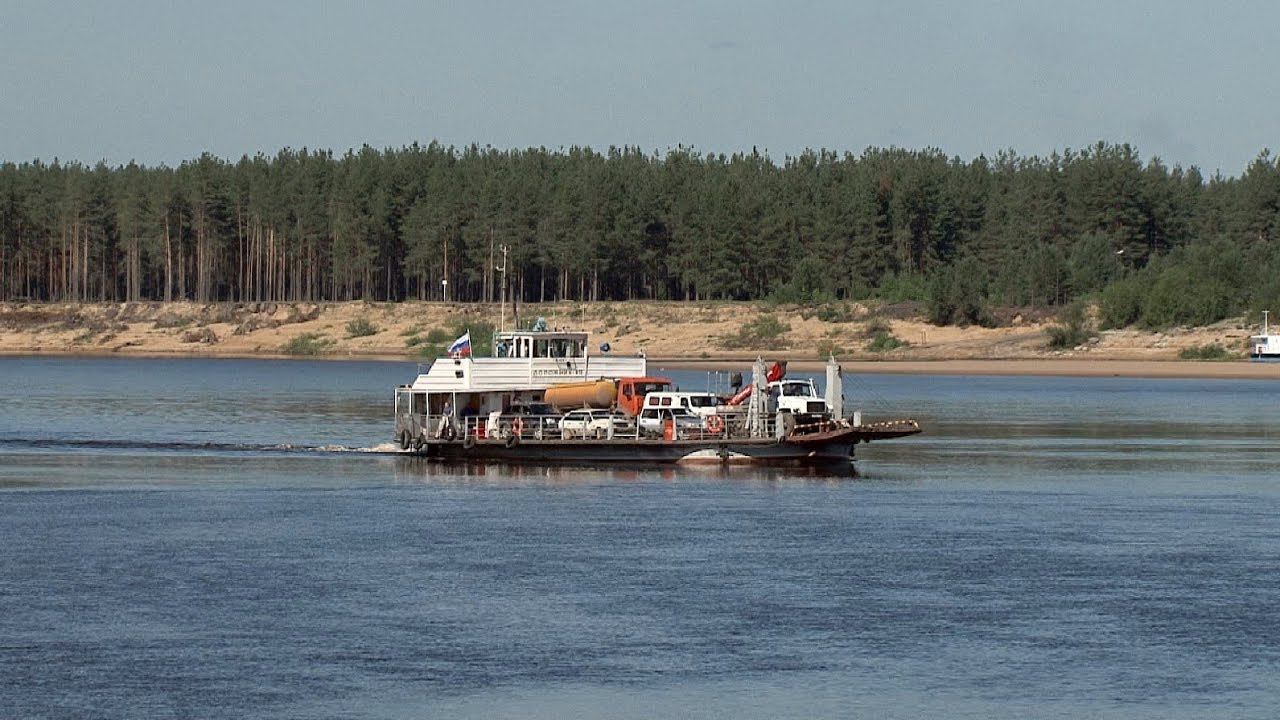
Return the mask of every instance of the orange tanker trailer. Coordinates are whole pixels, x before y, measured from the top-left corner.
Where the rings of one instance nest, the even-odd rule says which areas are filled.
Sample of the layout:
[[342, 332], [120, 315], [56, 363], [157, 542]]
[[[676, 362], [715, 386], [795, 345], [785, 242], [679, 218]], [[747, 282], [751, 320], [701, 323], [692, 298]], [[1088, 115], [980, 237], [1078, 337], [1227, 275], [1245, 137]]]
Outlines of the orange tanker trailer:
[[673, 382], [669, 378], [655, 377], [629, 377], [559, 384], [548, 387], [543, 398], [545, 402], [560, 410], [584, 408], [607, 409], [615, 408], [632, 417], [640, 413], [646, 393], [668, 391], [673, 388]]

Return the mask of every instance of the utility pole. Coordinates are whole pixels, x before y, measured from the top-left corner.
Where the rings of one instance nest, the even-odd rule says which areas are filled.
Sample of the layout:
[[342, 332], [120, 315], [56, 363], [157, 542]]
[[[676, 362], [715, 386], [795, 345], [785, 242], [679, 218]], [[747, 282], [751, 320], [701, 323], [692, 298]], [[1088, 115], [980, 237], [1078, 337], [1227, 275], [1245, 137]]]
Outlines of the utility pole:
[[502, 265], [493, 268], [502, 274], [501, 287], [501, 295], [499, 332], [504, 332], [505, 314], [505, 306], [507, 287], [508, 247], [505, 243], [499, 246], [502, 256]]

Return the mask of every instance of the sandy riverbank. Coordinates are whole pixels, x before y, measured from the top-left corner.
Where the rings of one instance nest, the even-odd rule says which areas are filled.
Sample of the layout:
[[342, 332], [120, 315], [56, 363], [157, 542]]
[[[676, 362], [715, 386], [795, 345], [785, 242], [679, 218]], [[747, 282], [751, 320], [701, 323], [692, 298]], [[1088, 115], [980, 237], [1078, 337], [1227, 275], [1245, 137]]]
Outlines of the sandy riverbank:
[[[1208, 362], [1186, 361], [1068, 359], [1035, 359], [1009, 360], [990, 359], [986, 360], [892, 361], [841, 361], [842, 368], [849, 373], [933, 375], [985, 375], [1104, 377], [1195, 378], [1242, 379], [1280, 379], [1280, 363], [1252, 363], [1245, 361], [1222, 361]], [[653, 358], [650, 363], [658, 368], [686, 370], [718, 370], [727, 369], [724, 363], [713, 361]], [[789, 370], [804, 372], [822, 372], [823, 362], [801, 361], [789, 363]]]
[[[1216, 343], [1241, 354], [1251, 328], [1239, 321], [1160, 333], [1132, 330], [1106, 331], [1073, 350], [1053, 351], [1046, 346], [1049, 319], [1015, 316], [998, 328], [939, 327], [928, 324], [910, 307], [877, 308], [854, 305], [822, 308], [770, 307], [757, 303], [600, 302], [526, 305], [519, 309], [522, 321], [544, 316], [550, 325], [590, 330], [593, 344], [608, 342], [616, 353], [646, 352], [656, 367], [710, 369], [741, 366], [757, 356], [789, 360], [797, 370], [817, 368], [828, 351], [834, 351], [847, 369], [854, 372], [1249, 378], [1280, 378], [1280, 365], [1253, 364], [1244, 361], [1190, 362], [1177, 360], [1181, 348]], [[323, 358], [345, 359], [414, 360], [446, 343], [458, 329], [498, 322], [498, 307], [433, 303], [301, 303], [203, 304], [185, 303], [0, 304], [0, 354], [95, 355], [162, 357], [292, 357], [289, 348], [301, 335], [315, 340], [305, 347]], [[884, 353], [868, 348], [875, 331], [887, 331], [908, 345]], [[361, 323], [365, 334], [350, 332]]]

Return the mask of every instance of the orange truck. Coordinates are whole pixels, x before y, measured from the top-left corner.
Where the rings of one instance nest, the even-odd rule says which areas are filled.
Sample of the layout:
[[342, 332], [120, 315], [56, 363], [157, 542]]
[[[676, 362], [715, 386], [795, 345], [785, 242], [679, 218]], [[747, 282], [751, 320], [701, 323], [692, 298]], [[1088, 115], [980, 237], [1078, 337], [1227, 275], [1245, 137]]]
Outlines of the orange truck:
[[581, 408], [616, 409], [632, 417], [640, 414], [647, 393], [669, 391], [675, 386], [670, 379], [661, 377], [629, 377], [551, 385], [544, 393], [544, 401], [561, 411]]

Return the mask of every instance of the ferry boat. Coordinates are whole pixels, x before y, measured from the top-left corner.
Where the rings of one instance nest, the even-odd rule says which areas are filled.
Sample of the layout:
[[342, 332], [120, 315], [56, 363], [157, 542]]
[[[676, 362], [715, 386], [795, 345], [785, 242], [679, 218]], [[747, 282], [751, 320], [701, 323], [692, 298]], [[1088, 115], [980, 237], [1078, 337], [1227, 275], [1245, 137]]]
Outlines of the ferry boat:
[[1250, 337], [1250, 360], [1258, 362], [1280, 362], [1280, 335], [1272, 335], [1269, 330], [1269, 311], [1263, 311], [1262, 334]]
[[[917, 434], [920, 426], [914, 419], [863, 423], [860, 412], [844, 417], [841, 372], [833, 358], [827, 364], [825, 396], [818, 396], [813, 382], [784, 379], [785, 365], [754, 362], [750, 384], [711, 412], [691, 393], [677, 393], [670, 379], [648, 375], [647, 357], [612, 355], [604, 344], [601, 355], [591, 355], [586, 332], [548, 330], [541, 319], [531, 330], [495, 333], [493, 357], [471, 357], [468, 335], [455, 342], [450, 354], [419, 368], [416, 379], [395, 389], [395, 438], [405, 452], [445, 459], [580, 463], [639, 462], [676, 462], [813, 464], [852, 461], [856, 444]], [[689, 399], [699, 405], [699, 413], [687, 407]]]

